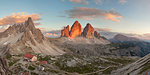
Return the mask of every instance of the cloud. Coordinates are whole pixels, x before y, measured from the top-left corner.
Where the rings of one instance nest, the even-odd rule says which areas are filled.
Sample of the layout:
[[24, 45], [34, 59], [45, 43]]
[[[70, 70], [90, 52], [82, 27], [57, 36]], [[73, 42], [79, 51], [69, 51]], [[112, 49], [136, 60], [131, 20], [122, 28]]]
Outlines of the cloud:
[[148, 33], [141, 35], [141, 37], [140, 38], [144, 40], [150, 40], [150, 33]]
[[97, 4], [102, 4], [102, 0], [94, 0], [94, 3]]
[[122, 17], [120, 14], [120, 13], [114, 11], [114, 9], [113, 9], [111, 10], [106, 14], [104, 15], [106, 16], [105, 19], [110, 20], [117, 22], [120, 22], [119, 18], [120, 20]]
[[107, 20], [111, 20], [116, 22], [120, 22], [120, 20], [122, 17], [120, 13], [114, 11], [113, 9], [109, 11], [99, 9], [95, 8], [80, 7], [76, 7], [76, 8], [69, 10], [64, 11], [67, 13], [67, 17], [71, 18], [80, 19], [88, 20], [92, 20], [96, 18], [103, 18]]
[[104, 31], [109, 32], [113, 29], [107, 28], [94, 28], [94, 30], [99, 32], [100, 31]]
[[127, 2], [127, 0], [119, 0], [119, 3], [123, 4]]
[[6, 30], [10, 25], [3, 25], [5, 26], [0, 26], [0, 32], [2, 32]]
[[55, 37], [60, 35], [53, 33], [46, 33], [43, 35], [48, 36], [52, 36]]
[[[28, 17], [32, 17], [33, 22], [34, 21], [38, 21], [40, 20], [40, 14], [30, 14], [30, 15], [24, 12], [20, 12], [16, 14], [14, 13], [12, 13], [12, 15], [5, 16], [5, 17], [0, 19], [0, 24], [1, 26], [6, 25], [12, 25], [18, 23], [24, 23], [25, 21], [25, 19], [26, 21]], [[38, 24], [37, 22], [36, 25], [40, 25], [39, 21]]]
[[65, 0], [60, 0], [63, 2], [65, 2]]
[[75, 3], [88, 5], [90, 3], [86, 0], [68, 0], [71, 2]]

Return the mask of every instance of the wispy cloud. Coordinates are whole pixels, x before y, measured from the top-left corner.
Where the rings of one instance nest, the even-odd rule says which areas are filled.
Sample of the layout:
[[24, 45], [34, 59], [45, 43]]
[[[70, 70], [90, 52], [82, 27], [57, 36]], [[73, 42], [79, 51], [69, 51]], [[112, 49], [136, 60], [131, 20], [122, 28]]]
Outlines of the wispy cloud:
[[109, 32], [113, 29], [107, 28], [94, 28], [95, 31], [105, 31]]
[[76, 7], [76, 8], [69, 10], [64, 11], [67, 13], [67, 17], [72, 18], [80, 19], [91, 20], [98, 18], [103, 18], [107, 20], [111, 20], [116, 22], [120, 22], [120, 20], [122, 17], [122, 16], [119, 12], [115, 12], [113, 9], [109, 11], [99, 9], [95, 8], [80, 7]]
[[[1, 26], [6, 25], [12, 25], [18, 23], [24, 23], [25, 21], [25, 19], [26, 21], [28, 17], [32, 17], [33, 21], [37, 21], [40, 20], [40, 14], [28, 14], [24, 12], [20, 12], [18, 13], [14, 14], [16, 13], [12, 13], [12, 15], [5, 16], [5, 17], [0, 19], [0, 24]], [[36, 25], [40, 25], [40, 22], [39, 22], [37, 23], [36, 24]]]
[[97, 4], [102, 4], [102, 0], [94, 0], [94, 3]]
[[53, 33], [46, 33], [43, 35], [48, 36], [54, 36], [55, 37], [60, 35]]
[[81, 4], [86, 4], [86, 6], [89, 2], [86, 0], [68, 0], [71, 2]]
[[127, 0], [119, 0], [119, 3], [123, 4], [127, 2]]
[[[88, 5], [89, 3], [89, 1], [87, 0], [67, 0], [70, 2], [78, 4]], [[66, 0], [64, 0], [60, 0], [63, 2], [67, 1]]]
[[[105, 1], [107, 0], [90, 0], [92, 1], [88, 0], [61, 0], [62, 2], [69, 1], [73, 3], [82, 4], [87, 5], [91, 3], [89, 2], [97, 4], [101, 4]], [[127, 0], [116, 0], [116, 2], [118, 2], [122, 4], [127, 3]], [[110, 0], [110, 1], [111, 1], [112, 0]]]

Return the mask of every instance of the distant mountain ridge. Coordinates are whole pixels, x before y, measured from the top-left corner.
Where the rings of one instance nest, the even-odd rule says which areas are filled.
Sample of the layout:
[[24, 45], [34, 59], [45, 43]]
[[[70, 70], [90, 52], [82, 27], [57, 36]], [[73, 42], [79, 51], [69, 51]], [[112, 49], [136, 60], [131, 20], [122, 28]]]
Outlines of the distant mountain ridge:
[[115, 43], [119, 44], [123, 47], [129, 47], [125, 50], [120, 50], [120, 52], [124, 54], [126, 51], [132, 55], [133, 56], [138, 56], [142, 57], [150, 53], [150, 43], [148, 42], [146, 42], [142, 40], [132, 37], [130, 37], [120, 34], [115, 35], [117, 36], [113, 36], [115, 37], [109, 40], [113, 43]]
[[134, 37], [128, 37], [124, 35], [120, 34], [115, 35], [112, 39], [109, 39], [113, 42], [127, 42], [130, 41], [128, 42], [133, 41], [143, 41], [139, 39]]

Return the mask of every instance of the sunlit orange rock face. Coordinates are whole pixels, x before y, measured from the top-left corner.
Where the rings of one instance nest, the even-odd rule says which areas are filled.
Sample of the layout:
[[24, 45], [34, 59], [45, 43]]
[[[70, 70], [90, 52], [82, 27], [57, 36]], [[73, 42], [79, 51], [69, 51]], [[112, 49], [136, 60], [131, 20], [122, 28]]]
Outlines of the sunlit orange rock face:
[[81, 24], [77, 21], [75, 21], [75, 22], [71, 28], [70, 34], [70, 38], [74, 38], [78, 36], [81, 36], [82, 31]]
[[61, 32], [61, 37], [69, 37], [69, 25], [66, 26], [68, 27], [64, 27], [64, 28]]
[[72, 25], [70, 32], [69, 29], [69, 24], [66, 28], [65, 26], [64, 28], [61, 32], [61, 37], [67, 37], [72, 38], [72, 39], [77, 37], [80, 36], [84, 37], [89, 38], [89, 39], [94, 38], [94, 37], [99, 39], [101, 37], [99, 33], [96, 31], [94, 31], [94, 29], [90, 23], [89, 22], [83, 30], [83, 31], [82, 33], [82, 28], [80, 23], [78, 21], [74, 21], [76, 22]]
[[88, 23], [84, 29], [82, 35], [84, 36], [82, 37], [90, 38], [94, 38], [94, 29], [91, 25], [91, 24]]

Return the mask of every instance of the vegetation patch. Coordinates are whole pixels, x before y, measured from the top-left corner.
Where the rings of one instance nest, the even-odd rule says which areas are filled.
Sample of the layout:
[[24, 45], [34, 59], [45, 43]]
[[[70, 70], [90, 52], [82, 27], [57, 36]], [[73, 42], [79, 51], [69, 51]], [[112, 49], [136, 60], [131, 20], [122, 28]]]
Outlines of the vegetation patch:
[[31, 75], [40, 75], [34, 72], [31, 72]]
[[9, 65], [10, 66], [11, 66], [19, 61], [19, 59], [16, 59], [8, 63]]
[[101, 73], [105, 74], [110, 74], [112, 71], [117, 69], [117, 67], [110, 67], [108, 68]]
[[32, 66], [29, 66], [28, 69], [30, 70], [34, 70], [36, 69]]

